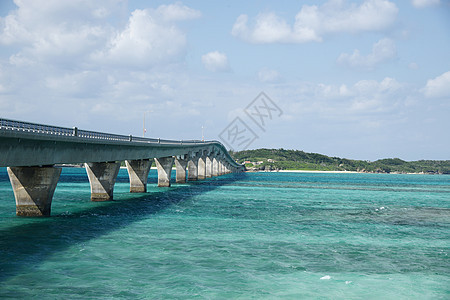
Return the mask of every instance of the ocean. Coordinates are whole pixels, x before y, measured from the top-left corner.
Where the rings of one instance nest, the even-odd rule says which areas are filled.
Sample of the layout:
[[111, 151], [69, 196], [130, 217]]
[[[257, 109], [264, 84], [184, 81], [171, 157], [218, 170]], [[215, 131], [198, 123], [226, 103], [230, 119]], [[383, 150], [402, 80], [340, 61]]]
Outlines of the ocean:
[[150, 172], [148, 190], [146, 194], [130, 194], [127, 171], [121, 168], [114, 191], [114, 202], [91, 202], [89, 182], [85, 170], [80, 168], [64, 168], [53, 198], [51, 218], [23, 218], [15, 216], [15, 200], [5, 168], [0, 168], [0, 298], [53, 299], [340, 299], [450, 299], [450, 175], [344, 174], [318, 173], [257, 173], [231, 174], [186, 184], [174, 184], [169, 188], [158, 188], [156, 169]]

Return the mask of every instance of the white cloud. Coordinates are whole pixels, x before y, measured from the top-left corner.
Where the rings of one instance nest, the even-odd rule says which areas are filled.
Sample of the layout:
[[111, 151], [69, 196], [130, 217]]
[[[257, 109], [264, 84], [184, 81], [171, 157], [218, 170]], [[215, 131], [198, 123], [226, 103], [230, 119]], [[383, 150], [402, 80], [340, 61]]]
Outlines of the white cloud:
[[108, 46], [104, 49], [96, 52], [91, 56], [93, 60], [98, 60], [109, 64], [130, 67], [146, 68], [162, 64], [179, 61], [185, 55], [186, 41], [186, 37], [183, 31], [179, 27], [176, 22], [194, 19], [201, 16], [200, 12], [183, 5], [179, 3], [168, 5], [162, 5], [155, 9], [146, 9], [142, 10], [138, 9], [132, 12], [127, 25], [125, 29], [116, 33], [110, 40]]
[[370, 97], [373, 95], [390, 93], [396, 91], [403, 86], [396, 80], [394, 78], [386, 77], [380, 82], [373, 80], [361, 80], [356, 83], [353, 87], [354, 91], [361, 96], [367, 95], [365, 96]]
[[412, 5], [418, 8], [422, 8], [424, 7], [436, 5], [440, 4], [440, 0], [412, 0]]
[[82, 64], [102, 64], [117, 65], [129, 67], [150, 67], [158, 64], [176, 61], [183, 57], [186, 44], [186, 36], [176, 23], [200, 17], [200, 12], [178, 3], [160, 6], [155, 9], [136, 9], [130, 16], [125, 28], [120, 28], [115, 24], [111, 24], [109, 20], [121, 18], [126, 10], [123, 0], [101, 0], [97, 1], [77, 0], [69, 1], [47, 0], [16, 0], [17, 9], [4, 18], [0, 18], [0, 44], [20, 46], [21, 50], [13, 55], [10, 61], [23, 65], [26, 63], [41, 62], [52, 65], [57, 64], [78, 67]]
[[201, 12], [185, 6], [180, 3], [174, 3], [176, 4], [164, 5], [159, 6], [156, 10], [156, 14], [160, 16], [164, 21], [168, 22], [181, 21], [193, 19], [201, 17]]
[[360, 54], [360, 51], [356, 49], [352, 54], [342, 53], [339, 57], [337, 61], [341, 64], [346, 65], [357, 68], [372, 69], [381, 63], [389, 61], [395, 58], [397, 54], [395, 42], [392, 39], [384, 38], [375, 43], [372, 48], [372, 52], [365, 56]]
[[[152, 10], [138, 10], [132, 12], [127, 25], [125, 29], [117, 33], [110, 41], [108, 46], [104, 49], [95, 53], [91, 56], [93, 60], [110, 64], [131, 67], [149, 67], [158, 64], [165, 63], [179, 59], [184, 53], [186, 42], [186, 38], [184, 34], [174, 23], [160, 21]], [[162, 17], [166, 18], [165, 13]]]
[[296, 91], [295, 96], [301, 100], [289, 104], [291, 107], [287, 109], [287, 114], [291, 113], [297, 115], [301, 118], [305, 118], [309, 115], [314, 118], [335, 119], [348, 118], [355, 120], [376, 120], [380, 117], [389, 117], [391, 113], [394, 113], [397, 106], [405, 100], [407, 93], [405, 85], [390, 77], [387, 77], [380, 81], [372, 80], [361, 80], [351, 85], [307, 84], [302, 84], [300, 88]]
[[236, 21], [232, 29], [232, 35], [239, 37], [247, 41], [257, 43], [289, 42], [292, 38], [292, 29], [283, 19], [272, 13], [260, 14], [256, 17], [254, 29], [250, 30], [247, 25], [248, 19], [248, 15], [240, 15]]
[[252, 27], [248, 25], [248, 16], [244, 14], [238, 17], [232, 29], [232, 35], [240, 38], [245, 41], [253, 43], [299, 43], [315, 41], [321, 41], [324, 35], [329, 34], [343, 32], [355, 33], [367, 31], [378, 31], [386, 29], [395, 21], [398, 11], [398, 9], [394, 3], [386, 0], [367, 0], [358, 6], [355, 4], [348, 4], [344, 1], [339, 1], [331, 0], [321, 6], [311, 5], [303, 5], [301, 9], [296, 15], [294, 25], [290, 26], [286, 21], [273, 13], [258, 14]]
[[210, 71], [214, 72], [218, 72], [229, 71], [229, 67], [228, 60], [226, 54], [216, 51], [212, 52], [210, 52], [202, 56], [202, 62], [205, 68]]
[[427, 82], [426, 86], [424, 87], [423, 92], [427, 98], [433, 98], [450, 97], [450, 71], [448, 71], [437, 77], [433, 79], [429, 79]]
[[260, 82], [266, 83], [270, 83], [279, 81], [281, 78], [281, 77], [278, 71], [270, 69], [264, 68], [265, 69], [261, 69], [258, 73], [258, 78]]
[[[65, 74], [58, 76], [49, 76], [45, 78], [45, 86], [51, 91], [55, 91], [57, 94], [65, 96], [72, 96], [82, 98], [87, 96], [90, 97], [97, 97], [103, 92], [101, 87], [105, 86], [107, 80], [104, 75], [104, 74], [96, 72], [90, 71], [80, 71], [82, 72], [77, 72]], [[64, 87], [63, 89], [60, 87]]]
[[82, 47], [87, 42], [91, 43], [95, 40], [100, 39], [105, 32], [99, 29], [107, 16], [116, 12], [119, 8], [119, 0], [110, 0], [90, 1], [82, 0], [65, 2], [56, 0], [16, 0], [17, 9], [4, 18], [0, 18], [0, 43], [8, 45], [13, 44], [18, 44], [28, 46], [32, 49], [39, 50], [40, 47], [50, 45], [62, 51], [70, 50], [79, 43]]

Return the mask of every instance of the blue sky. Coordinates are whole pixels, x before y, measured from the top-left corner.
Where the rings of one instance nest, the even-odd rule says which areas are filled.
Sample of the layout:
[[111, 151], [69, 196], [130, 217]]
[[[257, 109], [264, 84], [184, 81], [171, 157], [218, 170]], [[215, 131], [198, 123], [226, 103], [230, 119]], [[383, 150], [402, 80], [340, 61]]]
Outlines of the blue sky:
[[[166, 1], [76, 0], [70, 1], [48, 0], [3, 0], [0, 5], [0, 117], [70, 127], [124, 134], [142, 135], [144, 113], [146, 117], [146, 136], [177, 139], [201, 139], [203, 125], [204, 139], [222, 139], [238, 151], [245, 145], [234, 144], [223, 134], [237, 118], [257, 136], [247, 148], [276, 148], [295, 149], [349, 158], [372, 160], [389, 157], [399, 157], [407, 160], [428, 159], [450, 159], [450, 2], [442, 0], [389, 1], [385, 0], [346, 1], [342, 0], [314, 1], [192, 1], [178, 2]], [[260, 93], [264, 92], [281, 111], [266, 118], [262, 129], [244, 111]]]

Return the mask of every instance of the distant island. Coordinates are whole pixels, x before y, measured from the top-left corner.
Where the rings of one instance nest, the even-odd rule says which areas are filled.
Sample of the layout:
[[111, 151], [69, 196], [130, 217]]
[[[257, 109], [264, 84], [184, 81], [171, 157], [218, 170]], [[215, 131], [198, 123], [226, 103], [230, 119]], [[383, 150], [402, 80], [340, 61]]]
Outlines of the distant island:
[[335, 157], [330, 157], [322, 154], [312, 153], [296, 150], [274, 149], [266, 149], [262, 149], [238, 151], [238, 152], [229, 151], [231, 155], [236, 161], [245, 165], [247, 170], [254, 171], [298, 170], [333, 171], [349, 171], [365, 173], [391, 173], [404, 174], [408, 173], [431, 174], [450, 174], [450, 160], [429, 160], [407, 161], [397, 158], [389, 158], [372, 161], [357, 160]]

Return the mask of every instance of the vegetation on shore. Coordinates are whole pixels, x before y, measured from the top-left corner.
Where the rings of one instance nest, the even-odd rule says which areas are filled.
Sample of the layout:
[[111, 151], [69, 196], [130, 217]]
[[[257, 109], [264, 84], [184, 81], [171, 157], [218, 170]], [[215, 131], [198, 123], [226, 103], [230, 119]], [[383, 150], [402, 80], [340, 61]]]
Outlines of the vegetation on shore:
[[236, 152], [230, 151], [231, 156], [240, 163], [245, 163], [247, 170], [309, 170], [332, 171], [350, 171], [374, 173], [416, 173], [439, 174], [450, 174], [450, 160], [444, 160], [440, 161], [432, 160], [406, 161], [396, 158], [381, 159], [373, 162], [369, 161], [347, 159], [336, 157], [330, 157], [325, 155], [314, 153], [307, 153], [303, 151], [279, 149], [261, 149], [240, 151]]

